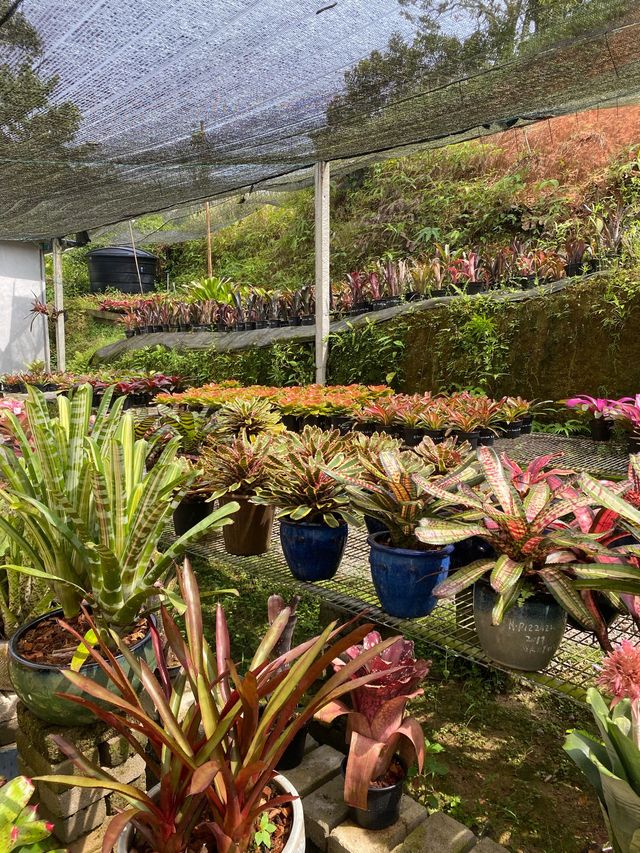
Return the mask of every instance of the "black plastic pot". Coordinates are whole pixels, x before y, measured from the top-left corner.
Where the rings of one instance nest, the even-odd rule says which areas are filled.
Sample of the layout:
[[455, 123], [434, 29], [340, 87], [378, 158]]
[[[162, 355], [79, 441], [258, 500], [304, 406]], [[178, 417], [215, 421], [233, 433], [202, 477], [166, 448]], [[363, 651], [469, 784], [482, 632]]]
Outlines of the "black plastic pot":
[[300, 418], [300, 425], [302, 429], [305, 426], [313, 426], [318, 427], [324, 430], [330, 428], [330, 417], [323, 415], [305, 415]]
[[301, 318], [301, 325], [304, 326], [311, 326], [315, 324], [315, 318], [312, 316], [306, 316]]
[[431, 438], [435, 444], [441, 443], [445, 440], [446, 436], [446, 430], [443, 428], [439, 429], [425, 429], [424, 431], [425, 435]]
[[204, 499], [200, 498], [191, 499], [183, 498], [174, 511], [173, 516], [173, 523], [176, 536], [181, 536], [207, 517], [211, 514], [213, 507], [213, 502], [207, 503]]
[[521, 435], [531, 434], [532, 430], [533, 416], [532, 414], [527, 414], [522, 416], [521, 421]]
[[628, 434], [627, 445], [627, 449], [629, 454], [633, 454], [640, 453], [640, 435], [632, 434]]
[[495, 438], [495, 433], [490, 429], [480, 429], [479, 431], [478, 446], [493, 446]]
[[301, 728], [287, 747], [280, 760], [276, 765], [275, 769], [280, 772], [290, 770], [299, 766], [303, 760], [305, 751], [306, 739], [309, 729], [310, 723], [307, 724]]
[[351, 418], [341, 415], [335, 415], [330, 418], [331, 427], [338, 430], [343, 435], [352, 431], [353, 422]]
[[410, 447], [415, 447], [419, 445], [427, 433], [423, 428], [415, 427], [404, 427], [402, 435], [405, 444]]
[[495, 426], [496, 431], [499, 437], [510, 439], [514, 439], [520, 436], [522, 424], [520, 420], [517, 420], [512, 422], [501, 421], [496, 423]]
[[612, 425], [611, 421], [602, 417], [597, 418], [595, 417], [590, 420], [590, 432], [592, 440], [598, 442], [605, 442], [610, 440], [612, 432]]
[[469, 282], [464, 287], [464, 292], [468, 295], [473, 295], [484, 292], [486, 288], [483, 282]]
[[368, 436], [372, 436], [378, 429], [376, 424], [372, 422], [358, 422], [354, 424], [353, 428], [355, 431], [360, 432]]
[[125, 329], [125, 336], [126, 338], [130, 338], [134, 336], [135, 332], [135, 330], [133, 329]]
[[453, 551], [450, 558], [450, 573], [475, 561], [486, 557], [487, 559], [495, 556], [495, 552], [492, 546], [482, 538], [477, 536], [472, 536], [453, 545]]
[[297, 416], [289, 414], [283, 414], [281, 418], [285, 428], [293, 432], [299, 432], [301, 427], [300, 420]]
[[[399, 820], [400, 804], [406, 772], [406, 765], [398, 758], [405, 772], [405, 776], [392, 786], [382, 788], [378, 787], [369, 787], [367, 799], [367, 810], [350, 807], [350, 813], [353, 819], [360, 827], [370, 830], [381, 830], [394, 824]], [[341, 768], [342, 774], [346, 775], [347, 756], [342, 761]]]
[[470, 444], [473, 450], [477, 449], [479, 443], [480, 435], [479, 431], [465, 432], [461, 430], [454, 430], [453, 433], [457, 438], [459, 443], [466, 441]]

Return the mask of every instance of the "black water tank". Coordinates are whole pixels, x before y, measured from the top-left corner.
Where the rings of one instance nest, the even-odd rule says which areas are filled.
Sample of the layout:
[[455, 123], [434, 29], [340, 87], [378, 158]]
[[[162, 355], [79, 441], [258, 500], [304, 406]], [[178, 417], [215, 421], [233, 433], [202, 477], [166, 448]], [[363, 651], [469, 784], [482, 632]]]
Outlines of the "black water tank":
[[126, 293], [140, 293], [140, 284], [136, 267], [136, 255], [143, 292], [153, 291], [156, 275], [157, 257], [149, 253], [141, 250], [134, 251], [131, 247], [107, 247], [93, 250], [88, 253], [88, 262], [91, 292], [101, 292], [110, 287]]

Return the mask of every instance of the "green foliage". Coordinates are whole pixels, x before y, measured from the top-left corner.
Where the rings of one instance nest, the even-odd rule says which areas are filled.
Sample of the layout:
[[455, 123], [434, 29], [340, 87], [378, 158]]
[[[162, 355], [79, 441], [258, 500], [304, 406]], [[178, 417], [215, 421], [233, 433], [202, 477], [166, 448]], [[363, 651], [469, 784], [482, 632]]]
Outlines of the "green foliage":
[[23, 853], [40, 853], [49, 849], [53, 853], [62, 853], [61, 850], [52, 851], [53, 844], [49, 838], [54, 825], [43, 820], [38, 820], [34, 809], [29, 804], [35, 790], [31, 781], [26, 776], [19, 776], [0, 786], [0, 849], [5, 853], [16, 851]]
[[405, 327], [400, 321], [391, 327], [387, 324], [368, 322], [357, 326], [347, 323], [346, 331], [330, 334], [329, 377], [331, 384], [347, 385], [357, 383], [368, 385], [387, 384], [398, 388], [402, 383], [401, 363], [405, 346], [404, 337]]

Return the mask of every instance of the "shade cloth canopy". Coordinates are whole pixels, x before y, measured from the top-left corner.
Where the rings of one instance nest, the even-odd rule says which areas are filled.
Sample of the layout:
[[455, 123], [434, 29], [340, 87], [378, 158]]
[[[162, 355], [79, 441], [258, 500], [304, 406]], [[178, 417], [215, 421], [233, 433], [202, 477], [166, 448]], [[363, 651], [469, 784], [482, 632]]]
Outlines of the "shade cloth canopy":
[[213, 0], [0, 0], [0, 238], [44, 240], [209, 198], [221, 198], [252, 187], [262, 190], [297, 188], [310, 180], [314, 161], [339, 161], [333, 174], [405, 145], [442, 145], [565, 112], [634, 99], [640, 90], [640, 10], [633, 0]]

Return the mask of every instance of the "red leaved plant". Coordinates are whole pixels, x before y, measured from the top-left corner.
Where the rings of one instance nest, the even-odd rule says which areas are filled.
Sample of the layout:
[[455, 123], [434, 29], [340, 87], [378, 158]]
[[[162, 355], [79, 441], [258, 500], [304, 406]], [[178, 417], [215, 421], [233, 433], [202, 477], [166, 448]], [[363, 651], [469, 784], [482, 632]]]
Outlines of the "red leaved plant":
[[[110, 682], [108, 690], [77, 672], [63, 671], [66, 678], [90, 697], [66, 696], [116, 730], [144, 760], [160, 787], [155, 797], [121, 782], [82, 756], [74, 746], [57, 735], [54, 741], [85, 775], [40, 776], [40, 781], [113, 791], [123, 795], [131, 807], [113, 817], [104, 837], [103, 853], [110, 851], [129, 822], [151, 849], [168, 853], [183, 853], [194, 845], [224, 853], [244, 853], [252, 841], [257, 821], [263, 812], [292, 800], [291, 795], [265, 795], [279, 760], [297, 733], [316, 713], [349, 692], [381, 677], [379, 670], [362, 669], [397, 641], [397, 637], [374, 644], [339, 670], [313, 694], [308, 693], [332, 661], [365, 637], [372, 625], [337, 629], [333, 622], [320, 635], [274, 657], [274, 652], [290, 624], [291, 608], [283, 607], [273, 621], [243, 675], [231, 660], [229, 630], [221, 604], [217, 606], [214, 648], [205, 639], [199, 592], [193, 571], [187, 561], [178, 578], [185, 609], [186, 639], [166, 609], [161, 611], [168, 642], [165, 650], [156, 631], [152, 631], [157, 668], [154, 674], [144, 660], [136, 659], [114, 632], [111, 639], [133, 674], [127, 674], [108, 645], [100, 641], [99, 651], [84, 644]], [[167, 661], [169, 649], [181, 664], [182, 674], [171, 682]], [[137, 740], [141, 734], [149, 743], [147, 751]], [[186, 686], [194, 695], [183, 703]], [[77, 632], [66, 626], [80, 643], [85, 642]]]
[[[423, 690], [418, 687], [429, 671], [430, 661], [415, 660], [413, 642], [398, 638], [384, 650], [380, 648], [381, 639], [378, 632], [372, 631], [364, 637], [362, 644], [352, 646], [345, 651], [344, 656], [348, 661], [338, 658], [332, 662], [336, 674], [342, 674], [355, 662], [359, 667], [349, 675], [355, 685], [350, 693], [350, 705], [337, 700], [328, 703], [315, 717], [323, 722], [330, 723], [340, 715], [348, 715], [347, 734], [349, 749], [346, 767], [344, 796], [347, 804], [366, 810], [369, 785], [387, 772], [395, 755], [399, 755], [408, 769], [416, 761], [420, 772], [424, 762], [424, 736], [418, 721], [405, 715], [407, 700], [422, 695]], [[374, 682], [362, 682], [356, 687], [355, 682], [375, 674], [380, 677]], [[372, 657], [367, 658], [372, 649], [381, 649]]]

